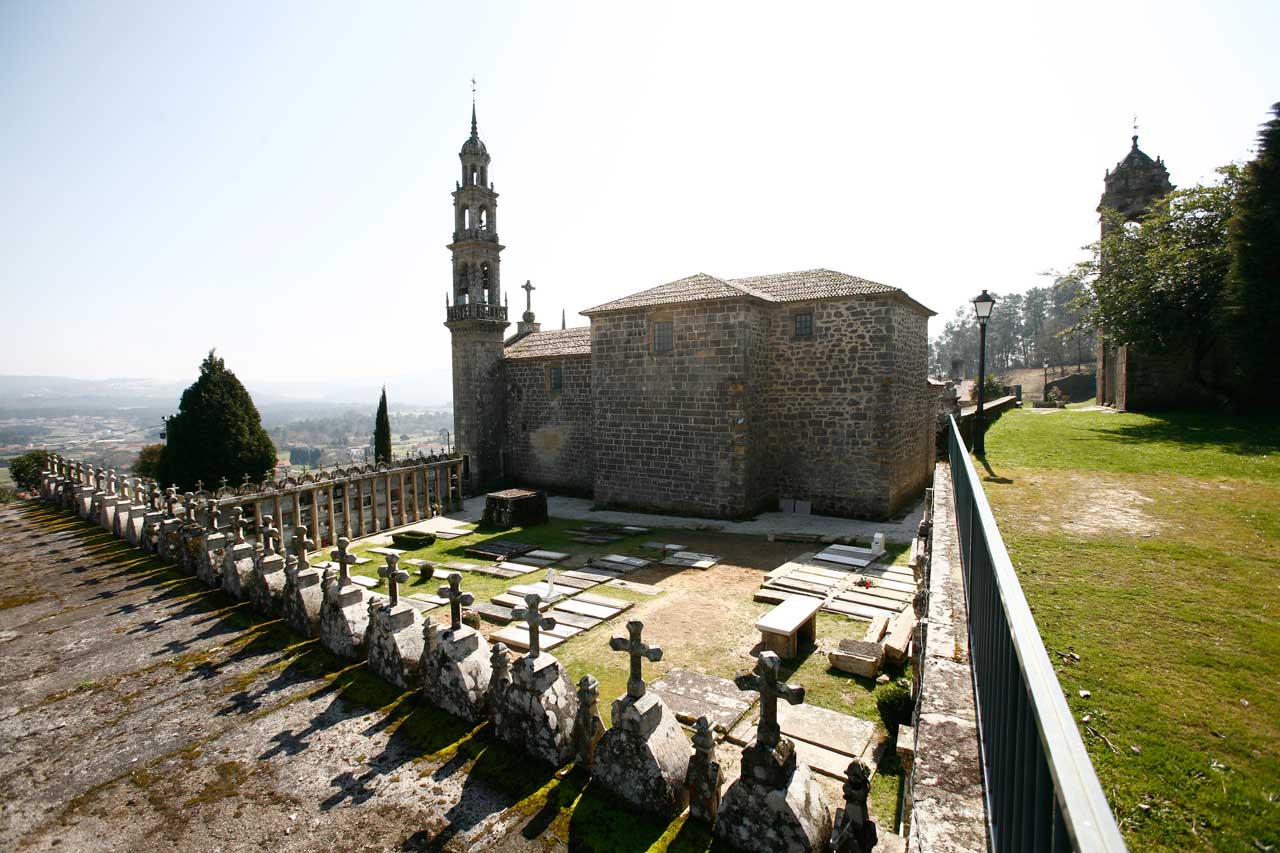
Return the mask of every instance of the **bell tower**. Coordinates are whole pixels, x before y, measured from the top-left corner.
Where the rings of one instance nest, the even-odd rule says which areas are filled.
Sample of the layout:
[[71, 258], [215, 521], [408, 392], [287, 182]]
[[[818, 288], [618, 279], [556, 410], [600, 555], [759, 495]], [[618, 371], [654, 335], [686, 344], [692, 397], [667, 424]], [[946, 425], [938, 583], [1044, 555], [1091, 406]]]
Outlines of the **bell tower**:
[[505, 427], [504, 384], [502, 377], [504, 333], [509, 324], [501, 290], [499, 265], [502, 246], [498, 241], [496, 226], [497, 195], [489, 178], [490, 157], [478, 134], [474, 98], [470, 134], [460, 150], [462, 177], [455, 187], [453, 240], [448, 246], [452, 254], [451, 298], [446, 296], [447, 317], [445, 325], [451, 331], [454, 421], [457, 451], [466, 457], [467, 482], [463, 486], [469, 495], [486, 491], [503, 482], [501, 446]]

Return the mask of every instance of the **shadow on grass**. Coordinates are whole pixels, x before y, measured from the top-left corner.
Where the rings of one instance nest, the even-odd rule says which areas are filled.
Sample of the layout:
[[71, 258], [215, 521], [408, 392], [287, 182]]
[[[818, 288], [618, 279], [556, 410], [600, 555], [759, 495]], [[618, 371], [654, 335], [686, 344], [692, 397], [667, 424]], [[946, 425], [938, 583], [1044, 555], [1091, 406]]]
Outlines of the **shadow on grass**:
[[1167, 412], [1152, 416], [1154, 420], [1141, 424], [1123, 425], [1113, 429], [1098, 428], [1089, 430], [1102, 440], [1138, 445], [1156, 442], [1180, 445], [1183, 450], [1213, 449], [1235, 455], [1252, 456], [1280, 452], [1280, 420], [1273, 415], [1232, 416], [1210, 412]]
[[1014, 482], [1011, 478], [999, 476], [990, 465], [988, 460], [985, 454], [976, 456], [987, 474], [983, 478], [984, 481], [1000, 484], [1010, 484]]

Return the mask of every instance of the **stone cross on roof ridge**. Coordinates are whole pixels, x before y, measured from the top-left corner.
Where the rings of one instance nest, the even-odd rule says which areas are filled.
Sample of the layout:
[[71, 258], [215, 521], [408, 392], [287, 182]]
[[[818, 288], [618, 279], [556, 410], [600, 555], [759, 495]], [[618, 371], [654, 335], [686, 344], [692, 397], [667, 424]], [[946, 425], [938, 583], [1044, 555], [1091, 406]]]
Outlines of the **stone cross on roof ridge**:
[[557, 621], [552, 617], [541, 615], [541, 597], [536, 593], [529, 593], [524, 596], [526, 606], [522, 608], [517, 608], [512, 611], [512, 619], [525, 621], [528, 627], [529, 635], [529, 651], [526, 657], [532, 661], [540, 655], [540, 648], [539, 633], [541, 629], [551, 629], [556, 627]]
[[803, 687], [777, 681], [781, 662], [775, 652], [761, 651], [753, 673], [741, 672], [735, 676], [734, 682], [738, 689], [755, 691], [760, 694], [760, 716], [757, 731], [757, 744], [767, 749], [776, 747], [780, 739], [780, 728], [777, 717], [777, 699], [782, 698], [792, 705], [803, 703], [805, 692]]
[[274, 546], [274, 540], [280, 536], [280, 530], [274, 526], [274, 519], [272, 515], [263, 515], [263, 527], [261, 531], [261, 536], [263, 548], [267, 555], [273, 556], [277, 553]]
[[315, 547], [316, 543], [308, 537], [308, 532], [306, 526], [299, 525], [294, 528], [291, 544], [298, 559], [300, 565], [305, 568], [308, 564], [308, 552]]
[[331, 559], [338, 563], [338, 584], [339, 588], [350, 583], [350, 577], [349, 566], [355, 564], [357, 557], [353, 554], [348, 553], [349, 538], [340, 537], [337, 542], [337, 548], [331, 552]]
[[630, 674], [627, 685], [627, 695], [635, 700], [645, 696], [646, 684], [642, 676], [642, 660], [647, 659], [655, 663], [661, 660], [663, 652], [659, 646], [649, 646], [643, 643], [641, 637], [644, 625], [641, 620], [631, 620], [626, 623], [629, 638], [613, 637], [609, 639], [609, 646], [612, 650], [627, 652], [630, 657]]
[[391, 607], [397, 606], [399, 602], [398, 584], [408, 580], [408, 572], [397, 568], [400, 556], [396, 554], [387, 554], [385, 557], [386, 565], [378, 569], [379, 576], [387, 578], [390, 602]]
[[450, 604], [450, 631], [457, 631], [461, 626], [461, 607], [470, 606], [474, 603], [474, 596], [470, 593], [460, 591], [461, 575], [457, 572], [451, 572], [447, 577], [447, 584], [439, 587], [438, 592], [439, 596], [448, 600]]
[[204, 491], [204, 485], [203, 480], [197, 479], [195, 482], [195, 487], [197, 492]]

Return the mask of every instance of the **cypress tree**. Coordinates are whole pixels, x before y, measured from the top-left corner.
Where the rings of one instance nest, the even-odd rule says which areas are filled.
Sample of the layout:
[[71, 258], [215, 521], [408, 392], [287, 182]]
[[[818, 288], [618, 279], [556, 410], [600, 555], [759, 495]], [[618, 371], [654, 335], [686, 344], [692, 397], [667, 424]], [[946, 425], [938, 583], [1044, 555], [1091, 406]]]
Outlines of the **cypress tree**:
[[1228, 225], [1228, 233], [1231, 264], [1227, 279], [1227, 305], [1231, 320], [1237, 379], [1252, 399], [1267, 399], [1272, 395], [1263, 391], [1264, 375], [1280, 329], [1280, 102], [1272, 106], [1273, 117], [1261, 127], [1257, 156], [1244, 167], [1236, 209]]
[[211, 489], [223, 478], [237, 485], [245, 475], [256, 482], [276, 465], [276, 450], [261, 423], [260, 415], [249, 394], [240, 381], [211, 350], [200, 366], [200, 377], [182, 394], [178, 413], [167, 420], [166, 433], [167, 440], [158, 465], [157, 478], [162, 485], [175, 484], [184, 489], [192, 489], [198, 479]]
[[386, 462], [391, 462], [391, 432], [387, 407], [386, 391], [384, 385], [381, 395], [375, 418], [374, 447], [375, 453], [375, 461]]

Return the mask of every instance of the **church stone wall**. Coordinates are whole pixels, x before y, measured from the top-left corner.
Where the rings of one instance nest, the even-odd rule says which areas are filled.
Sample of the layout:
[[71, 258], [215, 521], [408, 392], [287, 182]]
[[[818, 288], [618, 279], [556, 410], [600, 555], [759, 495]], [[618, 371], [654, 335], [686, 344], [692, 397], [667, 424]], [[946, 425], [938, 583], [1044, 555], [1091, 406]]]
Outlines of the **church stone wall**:
[[[751, 331], [758, 326], [760, 308], [744, 300], [722, 301], [649, 307], [592, 316], [592, 373], [596, 430], [594, 495], [597, 505], [643, 509], [716, 517], [737, 517], [755, 509], [748, 494], [749, 458], [753, 443], [764, 438], [755, 431], [758, 402], [749, 386]], [[673, 351], [662, 353], [653, 352], [652, 323], [670, 320], [673, 324]]]
[[469, 477], [465, 487], [469, 495], [489, 490], [503, 482], [502, 451], [505, 402], [505, 384], [502, 380], [503, 366], [503, 330], [507, 324], [465, 320], [450, 323], [452, 348], [453, 399], [456, 450], [466, 457]]
[[[925, 442], [933, 423], [933, 411], [927, 410], [926, 317], [889, 297], [856, 297], [777, 306], [770, 326], [768, 400], [771, 435], [769, 458], [775, 472], [778, 497], [808, 500], [814, 513], [841, 516], [885, 518], [901, 508], [903, 503], [920, 492], [932, 445]], [[793, 316], [801, 312], [813, 313], [813, 335], [809, 338], [795, 338]]]
[[[517, 484], [588, 494], [594, 487], [594, 441], [592, 391], [592, 368], [590, 354], [556, 357], [508, 359], [506, 365], [508, 392], [507, 432], [512, 466], [512, 478]], [[562, 389], [551, 390], [549, 368], [553, 366], [562, 367]]]

